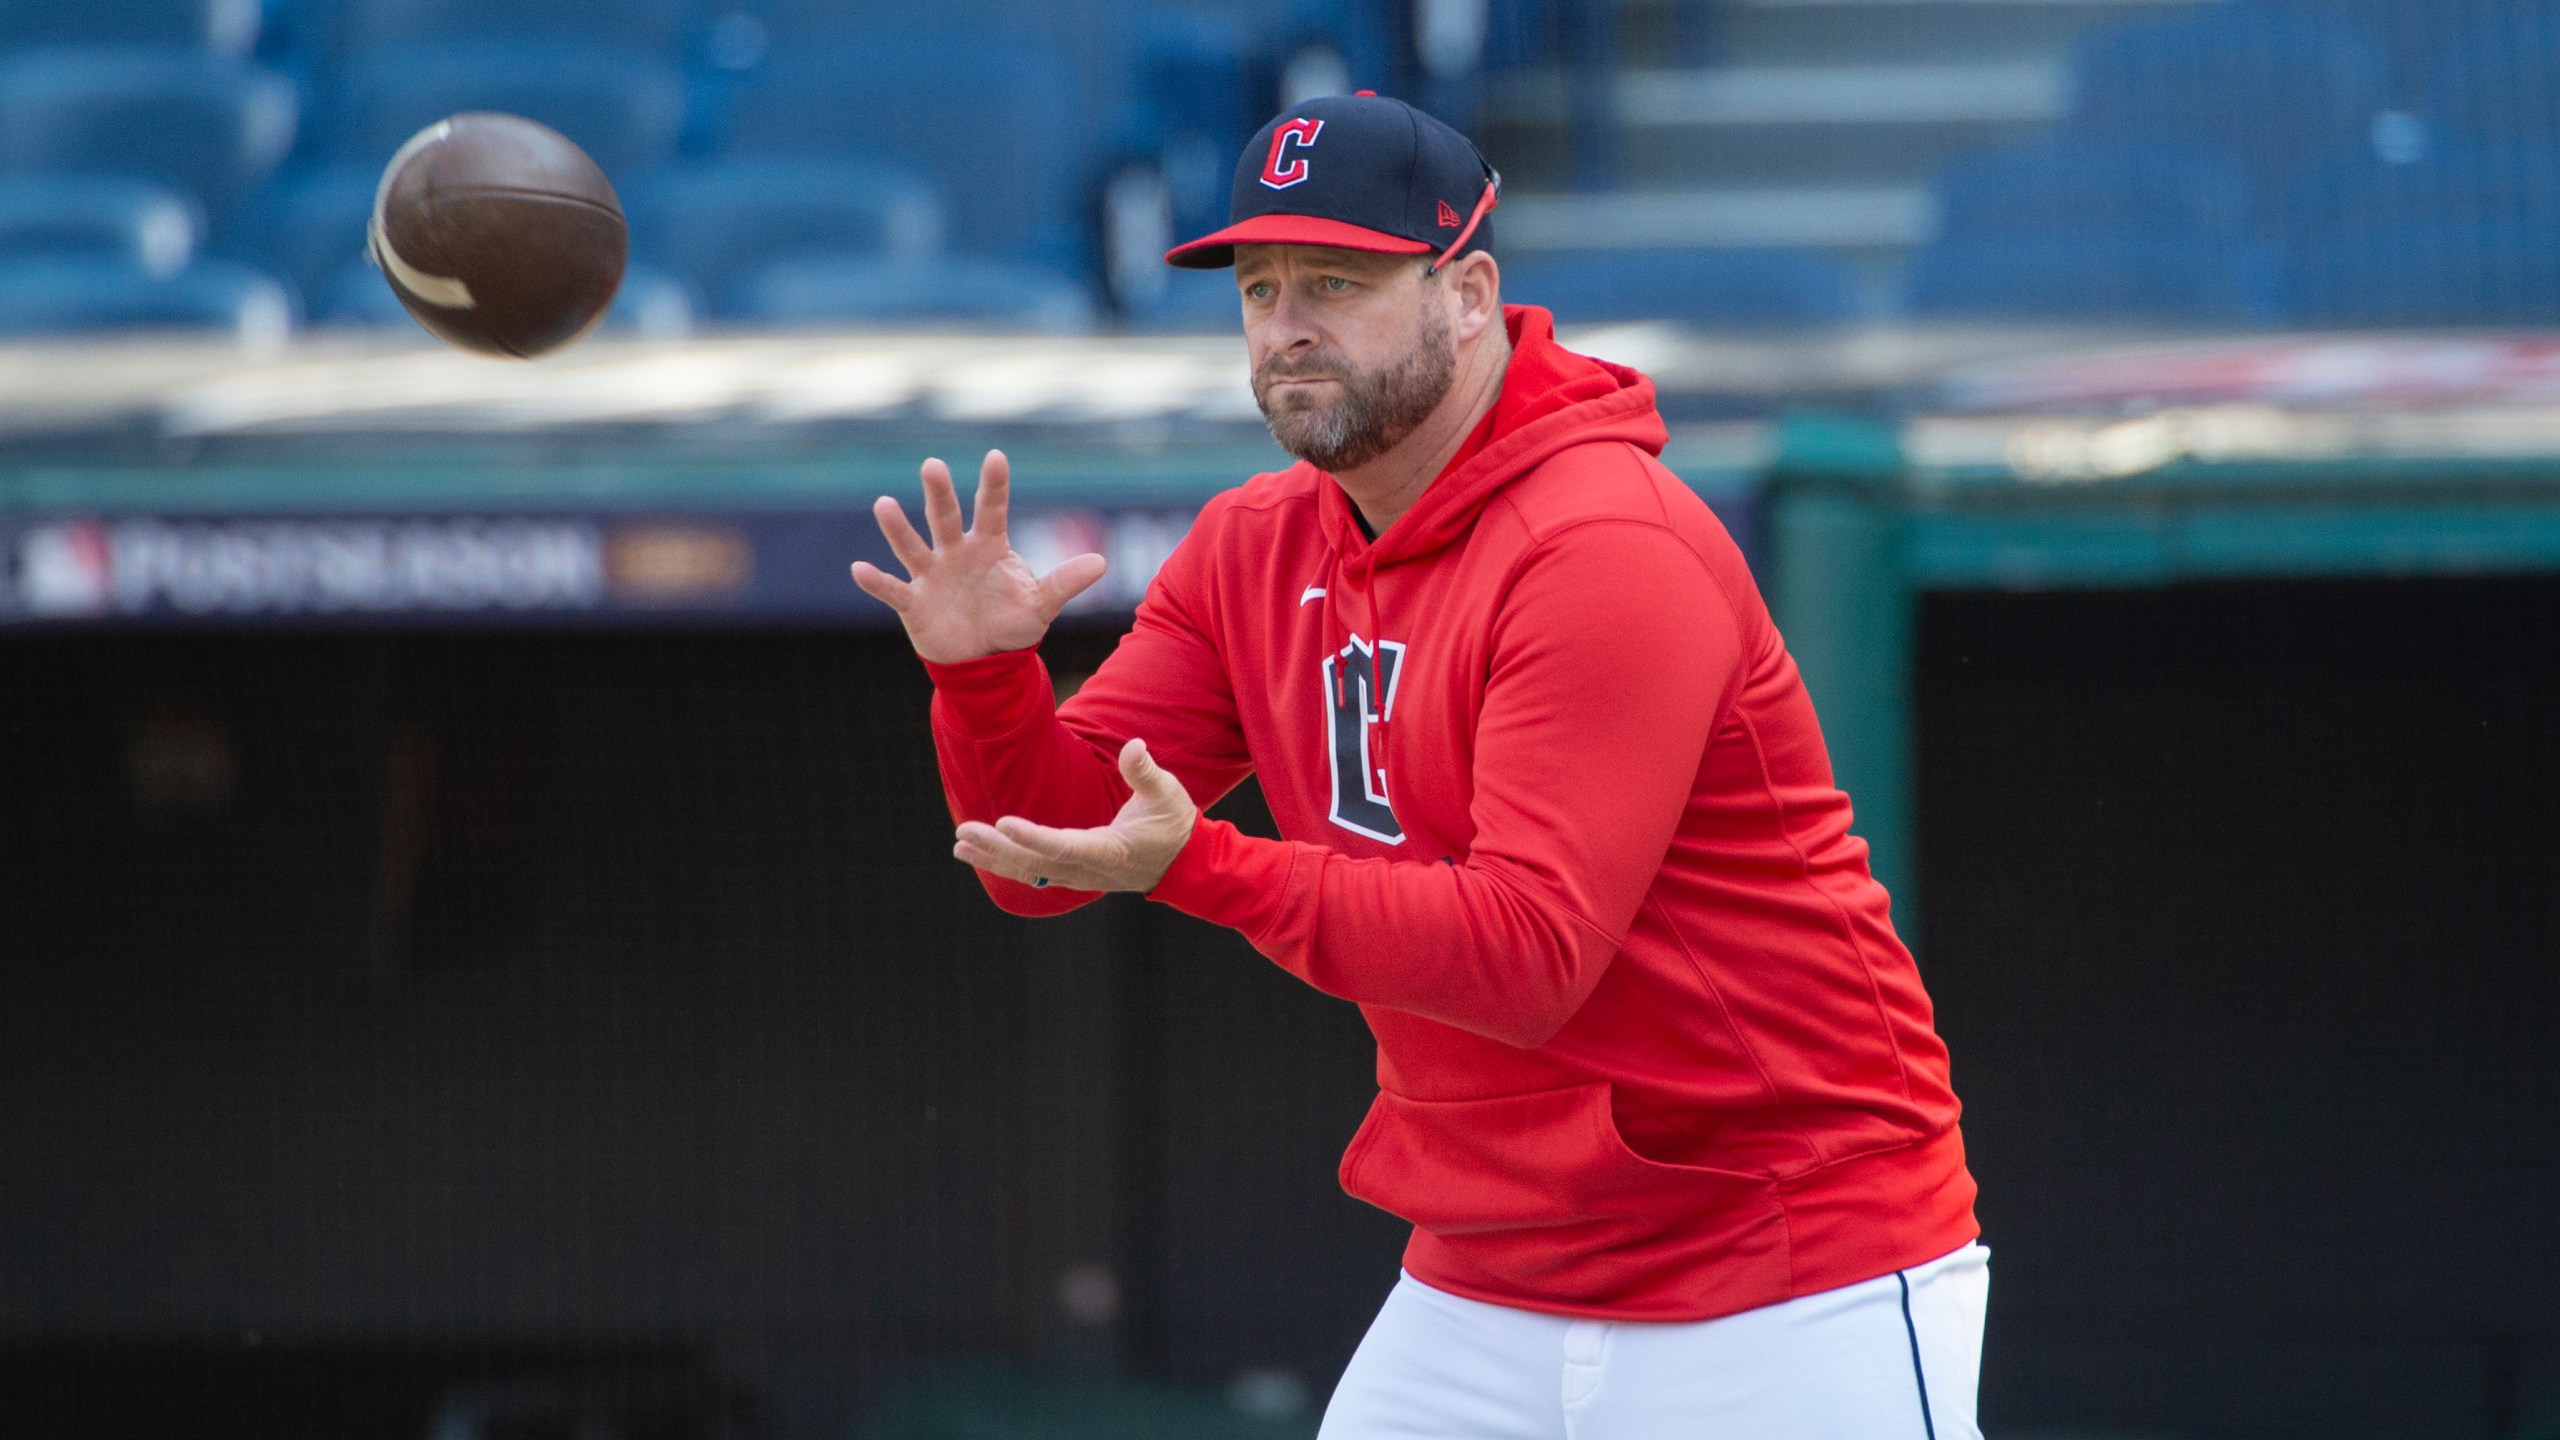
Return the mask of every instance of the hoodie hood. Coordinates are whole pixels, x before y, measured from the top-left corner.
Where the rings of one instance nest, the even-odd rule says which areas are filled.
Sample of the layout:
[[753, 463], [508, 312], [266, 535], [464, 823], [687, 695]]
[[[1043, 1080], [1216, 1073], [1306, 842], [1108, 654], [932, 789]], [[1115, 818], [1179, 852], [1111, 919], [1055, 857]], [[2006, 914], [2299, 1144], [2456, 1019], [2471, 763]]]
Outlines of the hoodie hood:
[[[1650, 381], [1636, 371], [1564, 350], [1554, 339], [1551, 313], [1535, 306], [1507, 306], [1504, 319], [1513, 348], [1495, 404], [1449, 465], [1411, 509], [1372, 541], [1365, 535], [1348, 494], [1330, 475], [1324, 476], [1318, 494], [1328, 552], [1324, 596], [1324, 625], [1341, 663], [1335, 668], [1336, 704], [1350, 705], [1355, 663], [1366, 667], [1364, 711], [1373, 715], [1377, 747], [1382, 755], [1390, 742], [1394, 704], [1382, 654], [1389, 625], [1372, 584], [1381, 569], [1437, 555], [1470, 531], [1486, 505], [1507, 486], [1569, 448], [1596, 442], [1629, 442], [1656, 456], [1668, 440]], [[1361, 629], [1371, 638], [1366, 646], [1356, 637]]]
[[1417, 503], [1372, 542], [1362, 531], [1348, 496], [1336, 482], [1321, 487], [1326, 531], [1335, 554], [1362, 573], [1436, 553], [1469, 531], [1486, 504], [1501, 490], [1562, 451], [1585, 443], [1621, 441], [1658, 456], [1668, 438], [1651, 382], [1637, 371], [1565, 350], [1555, 341], [1552, 314], [1539, 306], [1505, 306], [1505, 324], [1514, 349], [1481, 445], [1434, 481]]

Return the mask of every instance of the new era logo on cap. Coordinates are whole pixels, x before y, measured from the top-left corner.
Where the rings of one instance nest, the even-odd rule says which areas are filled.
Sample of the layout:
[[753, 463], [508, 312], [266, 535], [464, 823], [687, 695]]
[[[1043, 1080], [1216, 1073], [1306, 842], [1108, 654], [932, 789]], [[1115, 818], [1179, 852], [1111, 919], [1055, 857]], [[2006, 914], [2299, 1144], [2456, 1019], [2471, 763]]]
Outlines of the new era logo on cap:
[[1468, 248], [1490, 246], [1489, 212], [1499, 200], [1499, 177], [1464, 136], [1409, 104], [1365, 93], [1304, 101], [1265, 125], [1239, 158], [1231, 198], [1231, 224], [1167, 253], [1169, 263], [1188, 268], [1220, 268], [1233, 264], [1235, 245], [1254, 243], [1319, 245], [1384, 253], [1438, 256], [1434, 269]]

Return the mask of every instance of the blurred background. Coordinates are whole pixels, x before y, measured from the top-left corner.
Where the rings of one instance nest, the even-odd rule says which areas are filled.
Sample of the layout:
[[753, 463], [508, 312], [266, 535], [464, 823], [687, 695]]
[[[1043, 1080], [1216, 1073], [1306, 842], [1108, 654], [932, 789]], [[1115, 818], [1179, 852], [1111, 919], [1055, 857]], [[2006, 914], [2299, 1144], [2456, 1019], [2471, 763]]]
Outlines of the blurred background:
[[[1302, 1439], [1395, 1270], [1403, 1227], [1339, 1194], [1332, 1166], [1373, 1093], [1365, 1028], [1222, 933], [1130, 899], [1037, 925], [999, 915], [948, 855], [919, 668], [844, 566], [885, 556], [865, 510], [928, 454], [1013, 453], [1020, 545], [1041, 563], [1100, 548], [1115, 568], [1048, 644], [1063, 689], [1093, 669], [1203, 498], [1281, 460], [1251, 405], [1228, 278], [1167, 273], [1160, 250], [1219, 222], [1237, 147], [1282, 102], [1362, 87], [1411, 98], [1473, 133], [1509, 181], [1493, 226], [1509, 299], [1553, 306], [1569, 341], [1656, 378], [1677, 468], [1741, 537], [1798, 656], [1951, 1042], [1997, 1272], [1982, 1409], [1992, 1440], [2514, 1440], [2560, 1427], [2560, 4], [2440, 0], [1304, 0], [1154, 8], [1089, 0], [0, 0], [0, 1430], [25, 1437], [496, 1440]], [[535, 366], [436, 349], [362, 257], [376, 176], [408, 134], [462, 109], [509, 109], [562, 128], [609, 171], [633, 220], [633, 269], [603, 332]]]

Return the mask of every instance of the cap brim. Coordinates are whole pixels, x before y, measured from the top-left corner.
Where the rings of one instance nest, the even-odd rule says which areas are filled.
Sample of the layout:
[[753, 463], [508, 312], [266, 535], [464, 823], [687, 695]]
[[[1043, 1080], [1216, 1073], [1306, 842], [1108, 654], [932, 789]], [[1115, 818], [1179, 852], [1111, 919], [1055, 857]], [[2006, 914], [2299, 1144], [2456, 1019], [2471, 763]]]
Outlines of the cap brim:
[[1226, 268], [1234, 263], [1234, 246], [1241, 244], [1296, 244], [1392, 254], [1421, 255], [1435, 253], [1431, 244], [1330, 219], [1286, 214], [1270, 214], [1253, 217], [1167, 251], [1165, 261], [1177, 267], [1199, 269]]

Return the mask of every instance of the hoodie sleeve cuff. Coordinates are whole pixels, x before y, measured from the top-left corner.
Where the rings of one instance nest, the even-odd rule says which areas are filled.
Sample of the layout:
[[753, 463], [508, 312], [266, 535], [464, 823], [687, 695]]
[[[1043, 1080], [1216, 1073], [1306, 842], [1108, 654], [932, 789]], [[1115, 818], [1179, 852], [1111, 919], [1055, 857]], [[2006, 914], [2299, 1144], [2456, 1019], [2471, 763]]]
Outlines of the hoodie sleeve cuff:
[[1203, 816], [1196, 822], [1189, 839], [1149, 896], [1182, 912], [1236, 930], [1255, 940], [1283, 914], [1300, 847], [1245, 835], [1231, 824]]
[[974, 740], [994, 740], [1012, 733], [1038, 716], [1042, 707], [1053, 703], [1048, 675], [1035, 649], [1002, 652], [955, 664], [923, 663], [936, 691], [937, 710], [946, 724], [959, 735]]

